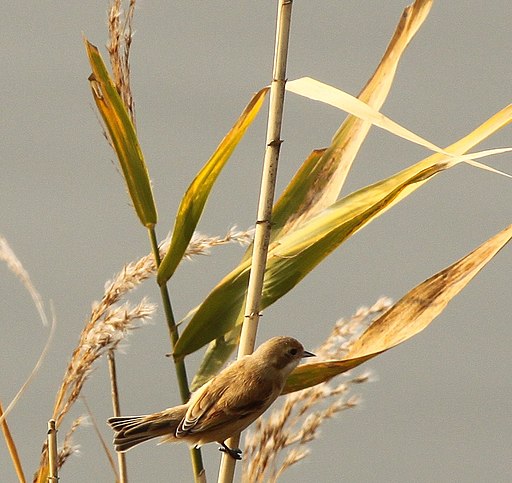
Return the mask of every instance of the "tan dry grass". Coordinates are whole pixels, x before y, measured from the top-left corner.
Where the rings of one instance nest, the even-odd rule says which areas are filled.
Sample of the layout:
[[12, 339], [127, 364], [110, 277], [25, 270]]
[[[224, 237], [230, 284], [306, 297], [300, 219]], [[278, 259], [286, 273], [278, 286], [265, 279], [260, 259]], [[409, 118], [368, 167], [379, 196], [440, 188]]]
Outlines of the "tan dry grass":
[[[41, 296], [33, 284], [28, 273], [4, 237], [0, 236], [0, 261], [4, 261], [9, 270], [20, 280], [32, 299], [43, 325], [48, 326], [49, 322], [44, 309], [43, 301]], [[53, 316], [51, 324], [50, 332], [45, 345], [41, 353], [30, 374], [20, 388], [5, 410], [0, 415], [0, 425], [17, 403], [38, 372], [49, 350], [52, 341], [56, 326], [55, 318]]]
[[[20, 483], [25, 483], [25, 478], [22, 465], [19, 456], [16, 445], [13, 438], [8, 425], [6, 418], [4, 417], [0, 423], [0, 427], [2, 431], [7, 448], [17, 476]], [[0, 400], [0, 417], [4, 415], [2, 405]]]

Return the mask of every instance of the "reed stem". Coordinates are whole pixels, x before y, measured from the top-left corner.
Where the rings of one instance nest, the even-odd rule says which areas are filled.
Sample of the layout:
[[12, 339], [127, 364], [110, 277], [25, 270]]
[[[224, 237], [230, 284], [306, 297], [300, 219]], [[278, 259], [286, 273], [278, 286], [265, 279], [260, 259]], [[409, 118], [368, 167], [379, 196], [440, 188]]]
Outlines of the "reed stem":
[[[160, 286], [160, 291], [171, 343], [171, 349], [173, 350], [179, 338], [178, 328], [177, 328], [172, 308], [170, 296], [166, 284]], [[175, 368], [180, 395], [182, 403], [186, 403], [190, 397], [190, 393], [185, 364], [183, 359], [174, 359]], [[204, 467], [202, 459], [202, 455], [200, 449], [194, 448], [190, 448], [190, 454], [194, 475], [194, 479], [195, 483], [202, 483], [206, 481]], [[157, 268], [161, 265], [161, 259], [158, 244], [154, 227], [148, 229], [152, 252], [155, 259], [155, 263]]]
[[[113, 350], [110, 350], [108, 354], [108, 363], [111, 385], [111, 394], [113, 410], [113, 416], [120, 416], [121, 414], [117, 379], [117, 375], [115, 358], [115, 354]], [[117, 452], [119, 483], [128, 483], [126, 460], [125, 453]]]
[[[270, 90], [269, 112], [267, 126], [266, 145], [256, 224], [255, 236], [244, 319], [238, 353], [238, 359], [253, 352], [256, 338], [260, 314], [261, 300], [271, 227], [271, 216], [274, 199], [279, 155], [282, 141], [280, 137], [285, 93], [286, 71], [289, 37], [291, 20], [292, 0], [279, 0], [278, 5], [273, 74]], [[235, 469], [235, 460], [225, 452], [222, 457], [219, 473], [218, 483], [232, 483]], [[227, 445], [232, 448], [238, 448], [240, 440], [240, 433], [227, 440]]]
[[59, 478], [58, 475], [58, 463], [57, 440], [57, 434], [56, 423], [54, 419], [50, 419], [48, 422], [48, 433], [47, 437], [48, 445], [48, 483], [57, 483]]

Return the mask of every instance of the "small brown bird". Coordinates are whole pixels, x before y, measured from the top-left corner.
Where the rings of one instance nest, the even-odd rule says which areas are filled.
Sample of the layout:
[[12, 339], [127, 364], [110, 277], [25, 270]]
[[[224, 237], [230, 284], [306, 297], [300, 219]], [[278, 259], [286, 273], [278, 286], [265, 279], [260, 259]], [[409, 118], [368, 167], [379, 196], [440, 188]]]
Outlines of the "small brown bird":
[[138, 416], [112, 417], [107, 421], [115, 432], [114, 443], [116, 451], [124, 452], [136, 445], [156, 437], [162, 437], [162, 442], [178, 442], [183, 440], [196, 447], [212, 442], [218, 442], [221, 446], [220, 450], [227, 453], [235, 459], [241, 459], [242, 450], [229, 448], [225, 443], [228, 438], [246, 428], [260, 416], [275, 400], [281, 393], [288, 376], [304, 357], [311, 357], [315, 355], [305, 350], [300, 342], [290, 337], [274, 337], [259, 346], [255, 352], [234, 362], [192, 394], [189, 403], [166, 409], [154, 414]]

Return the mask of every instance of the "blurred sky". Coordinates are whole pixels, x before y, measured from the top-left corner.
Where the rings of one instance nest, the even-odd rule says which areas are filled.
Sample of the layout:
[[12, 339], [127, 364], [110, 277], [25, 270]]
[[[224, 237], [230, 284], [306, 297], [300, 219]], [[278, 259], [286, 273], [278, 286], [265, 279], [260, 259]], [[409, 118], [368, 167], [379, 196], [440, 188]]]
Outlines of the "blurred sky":
[[[1, 97], [2, 114], [0, 156], [0, 231], [20, 258], [47, 303], [52, 300], [58, 322], [56, 337], [41, 372], [8, 419], [29, 479], [35, 470], [58, 385], [93, 301], [101, 298], [104, 284], [123, 264], [149, 252], [148, 237], [133, 213], [114, 156], [102, 135], [87, 81], [90, 72], [82, 42], [82, 32], [105, 53], [107, 1], [93, 0], [86, 2], [5, 2], [0, 19]], [[373, 382], [356, 387], [364, 402], [326, 424], [309, 457], [282, 477], [283, 482], [311, 481], [394, 482], [511, 481], [512, 383], [510, 376], [510, 282], [512, 247], [506, 247], [423, 334], [361, 367], [373, 372]], [[255, 92], [271, 80], [276, 2], [168, 2], [139, 0], [131, 62], [139, 137], [151, 174], [160, 217], [159, 236], [167, 234], [184, 190]], [[397, 299], [426, 278], [461, 257], [511, 222], [511, 180], [464, 165], [444, 173], [350, 239], [282, 301], [265, 311], [258, 342], [277, 334], [295, 335], [311, 350], [322, 341], [335, 321], [384, 295]], [[382, 110], [386, 115], [440, 146], [452, 143], [510, 102], [512, 73], [509, 1], [438, 1], [403, 58], [393, 88]], [[321, 2], [294, 1], [288, 79], [309, 75], [356, 95], [376, 67], [407, 1], [328, 0]], [[166, 327], [160, 309], [151, 324], [135, 333], [118, 359], [124, 413], [154, 412], [179, 402], [174, 376], [164, 355], [169, 349]], [[1, 375], [0, 397], [5, 407], [28, 375], [48, 336], [22, 287], [4, 266], [0, 266]], [[222, 234], [231, 226], [247, 227], [253, 224], [264, 145], [265, 109], [220, 177], [198, 229], [203, 233]], [[278, 189], [282, 189], [312, 148], [325, 147], [345, 116], [335, 109], [288, 94], [286, 101]], [[344, 189], [346, 193], [390, 175], [429, 154], [423, 149], [374, 129], [364, 144]], [[182, 264], [170, 289], [178, 319], [194, 306], [237, 261], [243, 249], [230, 247], [216, 250], [213, 256]], [[130, 482], [191, 481], [187, 452], [185, 446], [156, 446], [150, 442], [131, 452], [128, 459]], [[62, 469], [62, 481], [81, 482], [114, 480], [91, 426], [76, 432], [81, 455], [71, 458]], [[83, 391], [108, 441], [112, 434], [103, 422], [111, 413], [106, 361], [100, 361]], [[16, 481], [3, 440], [0, 444], [1, 481]], [[214, 444], [204, 449], [210, 482], [216, 480], [218, 453]], [[478, 148], [512, 145], [509, 126]], [[131, 298], [136, 302], [146, 293], [157, 303], [159, 295], [150, 281]], [[512, 174], [510, 155], [485, 161]], [[63, 428], [85, 411], [79, 401]], [[197, 356], [189, 362], [190, 372], [198, 362]]]

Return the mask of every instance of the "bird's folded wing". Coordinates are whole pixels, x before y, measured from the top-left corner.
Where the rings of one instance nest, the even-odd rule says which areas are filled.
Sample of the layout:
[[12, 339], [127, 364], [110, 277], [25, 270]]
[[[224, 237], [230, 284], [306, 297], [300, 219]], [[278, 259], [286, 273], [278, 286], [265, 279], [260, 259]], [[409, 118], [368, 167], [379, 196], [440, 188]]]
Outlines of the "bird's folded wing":
[[199, 389], [200, 393], [194, 394], [190, 401], [187, 413], [176, 430], [176, 437], [182, 437], [188, 434], [209, 431], [228, 423], [254, 415], [254, 419], [265, 410], [274, 399], [275, 387], [272, 381], [259, 381], [254, 385], [237, 384], [236, 377], [234, 380], [216, 381], [222, 384], [208, 384]]

